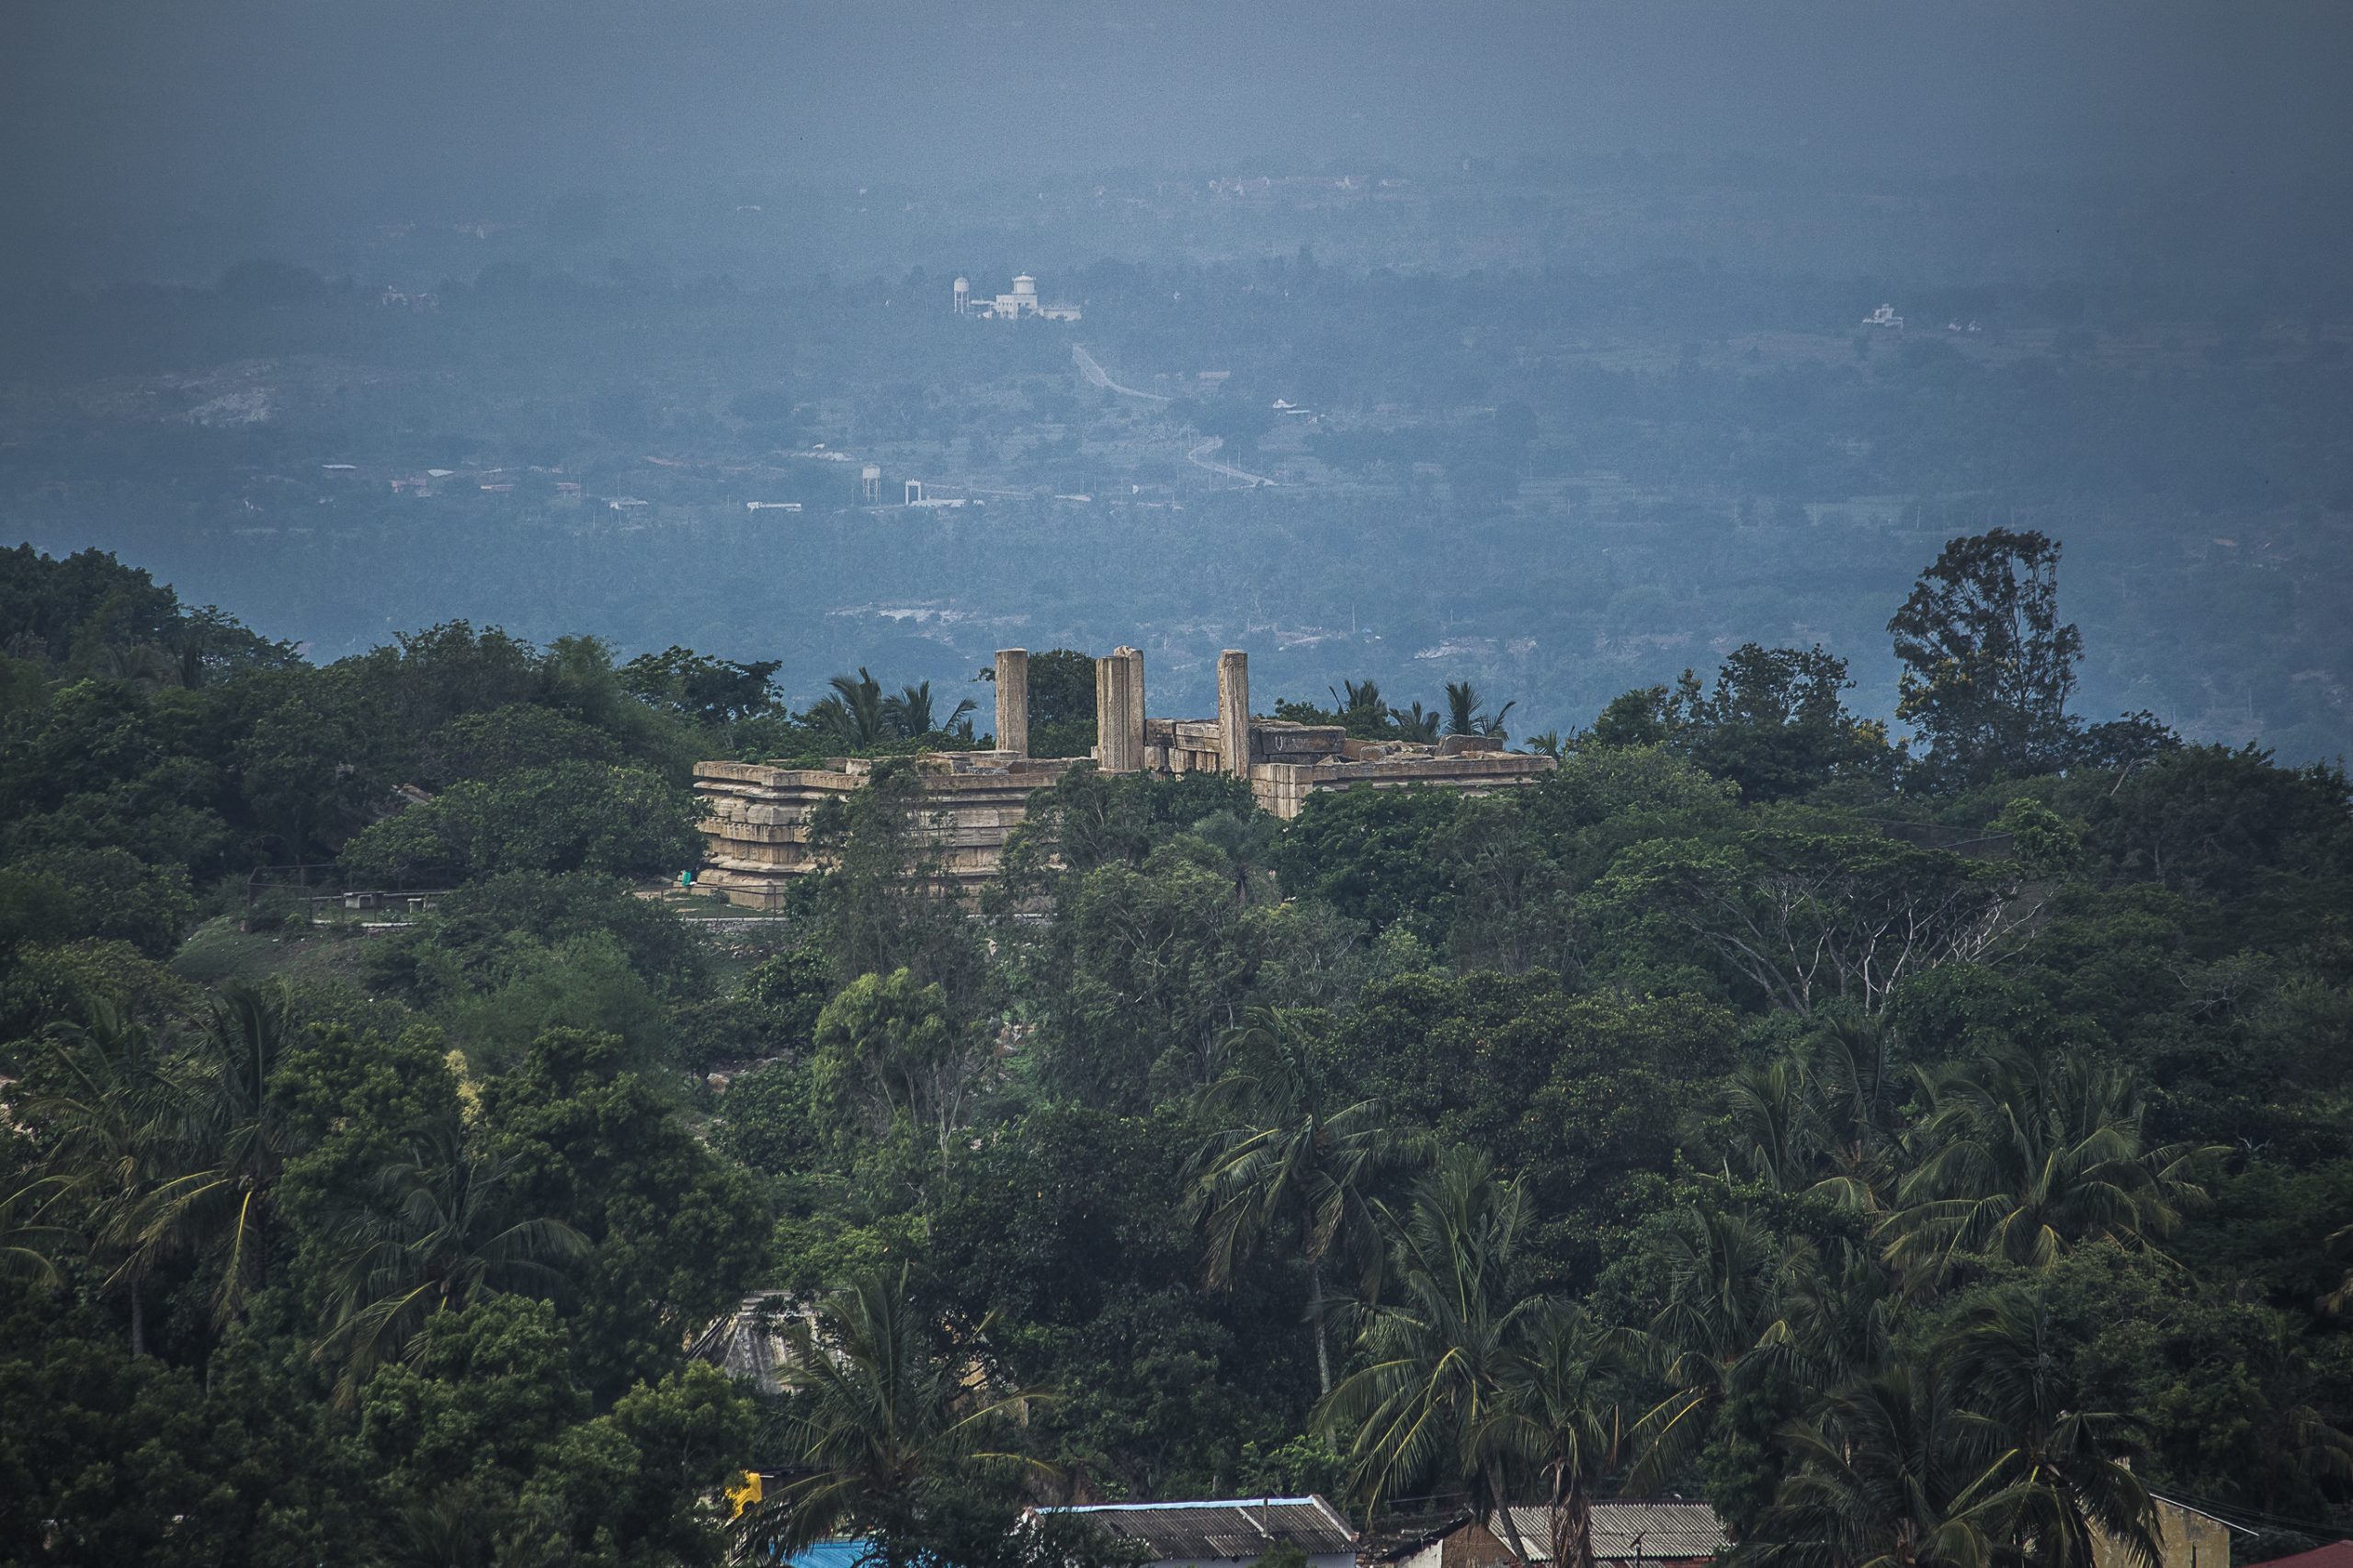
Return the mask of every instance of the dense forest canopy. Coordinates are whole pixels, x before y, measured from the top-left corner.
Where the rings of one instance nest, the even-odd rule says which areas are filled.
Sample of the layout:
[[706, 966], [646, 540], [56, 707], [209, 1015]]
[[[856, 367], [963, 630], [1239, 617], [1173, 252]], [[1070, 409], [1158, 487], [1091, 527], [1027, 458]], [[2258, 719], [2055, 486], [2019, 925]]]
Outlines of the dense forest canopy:
[[[319, 663], [100, 552], [0, 556], [0, 1560], [32, 1562], [669, 1563], [859, 1532], [897, 1562], [1111, 1562], [1101, 1541], [1006, 1530], [1024, 1501], [1326, 1492], [1363, 1526], [1541, 1504], [1569, 1560], [1593, 1498], [1674, 1493], [1713, 1502], [1747, 1562], [2083, 1564], [2094, 1531], [2145, 1540], [2154, 1492], [2228, 1518], [2246, 1562], [2341, 1536], [2352, 1504], [2353, 798], [2339, 769], [2181, 737], [2154, 716], [2087, 702], [2100, 640], [2066, 618], [2077, 580], [2056, 539], [2006, 524], [1930, 545], [1873, 608], [1904, 706], [1867, 706], [1836, 650], [1766, 642], [1608, 696], [1537, 739], [1561, 764], [1542, 783], [1485, 799], [1427, 790], [1323, 794], [1279, 823], [1230, 778], [1109, 776], [1081, 764], [1035, 797], [1002, 874], [972, 908], [941, 901], [906, 818], [911, 752], [984, 744], [984, 711], [881, 659], [788, 699], [772, 653], [438, 625]], [[875, 782], [822, 824], [831, 870], [758, 920], [675, 888], [697, 857], [693, 761], [874, 756]], [[1368, 735], [1525, 726], [1523, 687], [1415, 685], [1364, 669], [1260, 699]], [[774, 1395], [687, 1353], [699, 1333], [756, 1296], [788, 1349]], [[1093, 736], [1083, 651], [1033, 653], [1040, 749], [1082, 756]], [[766, 1473], [740, 1519], [724, 1489]]]

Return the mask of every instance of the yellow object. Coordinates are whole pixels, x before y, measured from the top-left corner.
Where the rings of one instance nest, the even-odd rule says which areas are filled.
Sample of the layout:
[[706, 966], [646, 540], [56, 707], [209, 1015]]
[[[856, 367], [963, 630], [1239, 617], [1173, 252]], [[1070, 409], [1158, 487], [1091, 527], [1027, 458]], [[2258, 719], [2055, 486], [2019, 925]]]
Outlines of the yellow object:
[[743, 1485], [727, 1489], [726, 1494], [733, 1505], [731, 1518], [740, 1519], [747, 1507], [763, 1501], [763, 1485], [761, 1473], [755, 1471], [743, 1471]]

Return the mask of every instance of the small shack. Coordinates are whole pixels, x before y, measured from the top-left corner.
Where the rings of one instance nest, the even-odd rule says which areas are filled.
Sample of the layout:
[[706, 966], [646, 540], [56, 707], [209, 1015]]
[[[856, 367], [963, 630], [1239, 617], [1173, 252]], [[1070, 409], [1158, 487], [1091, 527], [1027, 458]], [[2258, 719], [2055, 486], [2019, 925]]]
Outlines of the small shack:
[[1141, 1551], [1146, 1568], [1245, 1568], [1282, 1547], [1294, 1547], [1304, 1555], [1310, 1568], [1356, 1568], [1358, 1536], [1345, 1517], [1321, 1495], [1309, 1496], [1048, 1507], [1032, 1510], [1034, 1515], [1074, 1515]]
[[[1673, 1501], [1598, 1501], [1592, 1505], [1591, 1533], [1596, 1562], [1631, 1568], [1695, 1568], [1712, 1560], [1730, 1544], [1716, 1512], [1706, 1504]], [[1392, 1549], [1380, 1559], [1389, 1568], [1502, 1568], [1517, 1560], [1499, 1532], [1473, 1518], [1456, 1520], [1437, 1530]], [[1547, 1508], [1524, 1505], [1511, 1508], [1511, 1522], [1522, 1540], [1530, 1563], [1551, 1563], [1551, 1520]]]

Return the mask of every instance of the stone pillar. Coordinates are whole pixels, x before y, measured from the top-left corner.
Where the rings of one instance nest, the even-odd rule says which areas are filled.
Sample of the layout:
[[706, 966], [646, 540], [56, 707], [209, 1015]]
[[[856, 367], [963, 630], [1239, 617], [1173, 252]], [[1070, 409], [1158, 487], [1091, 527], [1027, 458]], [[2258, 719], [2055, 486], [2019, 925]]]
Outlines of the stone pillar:
[[1134, 703], [1131, 694], [1137, 670], [1123, 650], [1097, 660], [1097, 740], [1096, 756], [1098, 767], [1105, 772], [1131, 772], [1141, 765], [1141, 733], [1130, 728]]
[[1247, 778], [1250, 775], [1250, 705], [1246, 653], [1228, 649], [1220, 654], [1217, 682], [1220, 749], [1223, 769]]
[[1144, 767], [1145, 758], [1144, 746], [1146, 706], [1143, 659], [1141, 651], [1130, 646], [1124, 646], [1115, 651], [1115, 656], [1122, 658], [1129, 666], [1128, 738], [1125, 744], [1131, 748], [1132, 766], [1140, 769]]
[[1004, 649], [995, 653], [995, 749], [1020, 756], [1029, 756], [1029, 699], [1026, 649]]

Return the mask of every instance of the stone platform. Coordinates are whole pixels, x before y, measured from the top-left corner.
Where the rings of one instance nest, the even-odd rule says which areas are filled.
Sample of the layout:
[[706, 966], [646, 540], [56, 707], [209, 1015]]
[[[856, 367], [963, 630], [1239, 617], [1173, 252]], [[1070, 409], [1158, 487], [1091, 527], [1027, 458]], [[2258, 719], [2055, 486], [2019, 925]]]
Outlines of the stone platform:
[[[1249, 714], [1246, 656], [1235, 650], [1220, 656], [1218, 717], [1199, 720], [1144, 718], [1142, 654], [1126, 646], [1097, 661], [1097, 767], [1108, 772], [1226, 772], [1246, 778], [1258, 807], [1285, 821], [1297, 816], [1312, 794], [1332, 790], [1428, 787], [1483, 793], [1536, 783], [1558, 766], [1552, 756], [1509, 752], [1497, 738], [1458, 734], [1434, 744], [1351, 741], [1341, 729], [1257, 718]], [[868, 759], [832, 759], [820, 770], [726, 761], [698, 763], [694, 790], [709, 808], [702, 828], [709, 841], [703, 883], [746, 908], [780, 908], [792, 880], [825, 869], [811, 846], [809, 823], [819, 805], [864, 787], [874, 767]], [[950, 890], [972, 894], [998, 869], [1007, 835], [1024, 820], [1030, 792], [1052, 783], [1073, 762], [1024, 756], [1028, 731], [1027, 653], [1008, 649], [997, 654], [996, 732], [1012, 750], [927, 754], [917, 759], [922, 801], [914, 812], [916, 835], [932, 848]]]

